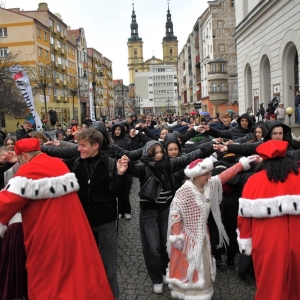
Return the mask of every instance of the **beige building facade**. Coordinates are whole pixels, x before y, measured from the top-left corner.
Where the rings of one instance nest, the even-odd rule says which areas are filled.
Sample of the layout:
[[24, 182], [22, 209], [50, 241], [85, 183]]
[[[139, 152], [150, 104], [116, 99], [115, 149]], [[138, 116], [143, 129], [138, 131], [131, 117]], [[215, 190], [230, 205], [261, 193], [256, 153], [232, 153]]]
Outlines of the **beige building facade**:
[[[295, 91], [299, 89], [299, 60], [300, 38], [300, 25], [299, 21], [300, 7], [300, 1], [294, 1], [281, 0], [271, 1], [262, 1], [255, 0], [251, 1], [237, 1], [236, 6], [236, 30], [235, 37], [237, 50], [238, 80], [239, 109], [240, 113], [245, 112], [248, 106], [252, 106], [256, 112], [260, 103], [264, 103], [265, 109], [270, 101], [274, 96], [287, 107], [294, 107]], [[291, 119], [293, 125], [295, 123], [295, 119], [293, 115]]]

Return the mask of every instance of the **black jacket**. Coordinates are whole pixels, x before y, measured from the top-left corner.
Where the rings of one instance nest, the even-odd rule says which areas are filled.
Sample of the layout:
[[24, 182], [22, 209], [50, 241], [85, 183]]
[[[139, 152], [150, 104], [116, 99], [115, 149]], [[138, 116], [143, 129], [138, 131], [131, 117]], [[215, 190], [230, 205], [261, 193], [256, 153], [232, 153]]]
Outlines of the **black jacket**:
[[[83, 160], [79, 157], [64, 161], [70, 170], [76, 175], [80, 188], [78, 192], [77, 192], [85, 212], [92, 228], [100, 225], [112, 222], [117, 220], [117, 202], [116, 197], [121, 195], [124, 189], [126, 182], [126, 176], [121, 176], [114, 172], [112, 178], [110, 177], [109, 170], [109, 156], [99, 153], [97, 156]], [[97, 162], [95, 166], [91, 168], [88, 166], [95, 162]]]
[[[140, 182], [140, 191], [139, 196], [146, 195], [150, 199], [148, 203], [147, 207], [157, 208], [156, 202], [161, 192], [162, 187], [162, 183], [156, 171], [157, 167], [154, 161], [146, 165], [145, 163], [134, 164], [130, 164], [128, 170], [128, 174], [139, 178]], [[167, 157], [164, 158], [165, 162], [165, 170], [168, 175], [168, 179], [170, 183], [173, 195], [175, 194], [176, 190], [180, 187], [181, 183], [175, 180], [174, 173], [179, 171], [187, 166], [191, 162], [200, 157], [204, 157], [203, 152], [199, 149], [188, 154], [175, 158], [171, 159]], [[156, 141], [150, 141], [145, 145], [144, 150], [150, 147], [148, 145], [157, 144], [161, 144]], [[146, 205], [142, 206], [145, 207]]]
[[[248, 114], [244, 114], [240, 116], [237, 121], [238, 125], [227, 130], [220, 130], [210, 127], [210, 129], [207, 133], [212, 136], [218, 138], [218, 137], [227, 138], [233, 140], [240, 138], [244, 136], [252, 131], [252, 123], [251, 119]], [[240, 125], [241, 119], [244, 118], [248, 120], [249, 122], [248, 128], [247, 129], [243, 129]]]
[[[126, 136], [125, 133], [125, 127], [124, 123], [115, 123], [112, 127], [112, 137], [114, 144], [118, 145], [121, 148], [125, 150], [130, 150], [132, 149], [131, 144], [131, 139]], [[120, 136], [116, 136], [115, 133], [116, 126], [121, 128], [121, 132]]]
[[26, 138], [31, 138], [31, 136], [29, 136], [27, 131], [23, 128], [16, 131], [16, 139], [18, 140]]

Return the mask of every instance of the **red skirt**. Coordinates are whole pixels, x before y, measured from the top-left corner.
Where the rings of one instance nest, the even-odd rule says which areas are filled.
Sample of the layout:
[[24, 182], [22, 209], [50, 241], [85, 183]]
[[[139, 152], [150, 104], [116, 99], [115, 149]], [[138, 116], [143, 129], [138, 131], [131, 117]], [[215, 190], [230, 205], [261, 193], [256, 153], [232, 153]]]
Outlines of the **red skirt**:
[[21, 222], [14, 223], [9, 225], [2, 242], [0, 253], [0, 299], [4, 300], [17, 299], [27, 299], [27, 275], [25, 267], [26, 261], [26, 254], [25, 250], [24, 241], [23, 227]]

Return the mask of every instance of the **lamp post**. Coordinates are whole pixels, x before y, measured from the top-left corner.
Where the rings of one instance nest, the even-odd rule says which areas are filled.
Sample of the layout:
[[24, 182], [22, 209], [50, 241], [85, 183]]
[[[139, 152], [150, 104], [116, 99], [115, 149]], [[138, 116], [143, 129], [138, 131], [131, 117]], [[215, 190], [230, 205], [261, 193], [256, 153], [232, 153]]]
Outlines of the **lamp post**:
[[294, 111], [294, 108], [292, 107], [288, 107], [286, 110], [286, 112], [289, 118], [289, 125], [291, 125], [291, 117]]

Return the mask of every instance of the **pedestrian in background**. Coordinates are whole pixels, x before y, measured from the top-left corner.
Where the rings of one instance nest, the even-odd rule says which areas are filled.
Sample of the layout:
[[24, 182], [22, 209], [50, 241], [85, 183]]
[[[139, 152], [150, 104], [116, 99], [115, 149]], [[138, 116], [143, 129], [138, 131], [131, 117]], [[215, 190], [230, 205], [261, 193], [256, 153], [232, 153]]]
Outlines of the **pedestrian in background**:
[[279, 103], [279, 104], [274, 113], [277, 115], [277, 120], [282, 123], [284, 124], [285, 122], [286, 108], [285, 110], [284, 105], [283, 103]]

